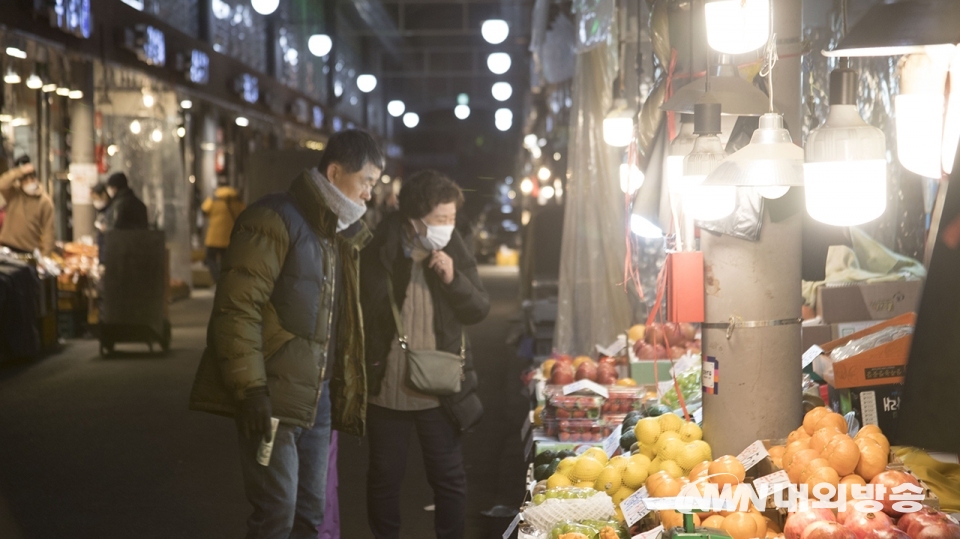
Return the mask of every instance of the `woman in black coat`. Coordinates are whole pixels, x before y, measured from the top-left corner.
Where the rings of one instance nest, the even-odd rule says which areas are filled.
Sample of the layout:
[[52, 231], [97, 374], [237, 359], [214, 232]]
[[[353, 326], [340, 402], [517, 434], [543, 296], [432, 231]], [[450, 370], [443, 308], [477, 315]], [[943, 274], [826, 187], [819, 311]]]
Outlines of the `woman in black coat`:
[[[437, 171], [423, 171], [407, 179], [399, 195], [399, 209], [379, 224], [374, 239], [361, 254], [361, 296], [365, 333], [369, 402], [366, 427], [370, 444], [367, 499], [371, 530], [377, 539], [400, 537], [400, 494], [411, 433], [416, 431], [422, 449], [427, 475], [435, 496], [435, 528], [438, 539], [462, 538], [466, 516], [466, 479], [461, 448], [461, 434], [478, 422], [484, 410], [476, 393], [477, 380], [469, 345], [463, 334], [464, 326], [481, 322], [489, 312], [489, 298], [480, 281], [474, 257], [454, 228], [457, 211], [464, 198], [458, 186]], [[407, 360], [400, 346], [387, 282], [392, 283], [396, 303], [411, 350], [437, 349], [460, 355], [462, 345], [466, 351], [461, 392], [444, 398], [421, 394], [406, 383]]]

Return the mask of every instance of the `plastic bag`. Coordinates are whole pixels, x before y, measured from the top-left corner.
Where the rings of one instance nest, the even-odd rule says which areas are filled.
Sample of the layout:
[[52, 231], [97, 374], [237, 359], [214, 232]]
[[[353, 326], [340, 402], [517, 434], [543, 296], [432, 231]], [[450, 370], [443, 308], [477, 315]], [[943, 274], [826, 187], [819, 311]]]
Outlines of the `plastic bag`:
[[831, 359], [835, 362], [841, 361], [879, 346], [913, 334], [914, 330], [913, 326], [907, 325], [890, 327], [878, 332], [859, 339], [854, 340], [843, 346], [834, 349], [831, 353]]
[[550, 532], [549, 539], [557, 539], [564, 534], [569, 533], [580, 533], [591, 539], [613, 539], [610, 535], [610, 531], [603, 531], [609, 528], [617, 539], [630, 539], [629, 531], [623, 528], [621, 524], [614, 520], [607, 521], [601, 520], [583, 520], [574, 522], [570, 521], [557, 524]]
[[[691, 413], [700, 407], [702, 400], [702, 386], [701, 381], [702, 365], [698, 363], [690, 366], [676, 374], [677, 383], [680, 387], [688, 413]], [[664, 405], [675, 411], [680, 409], [679, 399], [673, 381], [659, 382], [660, 402]]]
[[528, 505], [523, 512], [523, 520], [540, 530], [551, 530], [558, 524], [569, 521], [576, 521], [590, 519], [606, 520], [614, 517], [615, 509], [612, 499], [605, 493], [599, 492], [585, 499], [562, 499], [550, 498], [543, 500], [539, 505]]

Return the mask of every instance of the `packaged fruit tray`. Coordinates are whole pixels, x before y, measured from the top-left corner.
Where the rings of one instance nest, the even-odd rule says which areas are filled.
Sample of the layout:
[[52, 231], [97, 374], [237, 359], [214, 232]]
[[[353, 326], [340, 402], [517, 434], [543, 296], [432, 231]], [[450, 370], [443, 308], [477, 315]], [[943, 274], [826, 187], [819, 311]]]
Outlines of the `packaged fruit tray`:
[[544, 419], [544, 426], [547, 436], [556, 438], [563, 442], [599, 442], [610, 436], [618, 425], [613, 422], [600, 419]]
[[560, 393], [549, 396], [545, 410], [546, 417], [561, 419], [595, 419], [600, 417], [601, 411], [605, 405], [605, 398], [597, 396], [564, 395]]
[[604, 416], [622, 414], [642, 409], [647, 395], [647, 389], [643, 387], [634, 387], [612, 386], [608, 388], [609, 396], [602, 405], [600, 413]]

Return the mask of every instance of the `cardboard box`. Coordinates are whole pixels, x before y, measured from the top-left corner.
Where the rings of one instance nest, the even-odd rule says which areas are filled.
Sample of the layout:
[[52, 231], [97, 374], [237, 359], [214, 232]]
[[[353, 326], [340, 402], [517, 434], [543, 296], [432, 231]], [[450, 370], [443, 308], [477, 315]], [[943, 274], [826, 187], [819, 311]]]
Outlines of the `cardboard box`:
[[666, 260], [667, 286], [667, 319], [676, 323], [686, 322], [693, 323], [704, 323], [705, 309], [704, 267], [703, 253], [698, 251], [669, 253]]
[[[834, 363], [834, 388], [843, 389], [903, 383], [906, 366], [912, 340], [912, 334], [893, 341], [883, 344], [840, 362]], [[907, 313], [864, 330], [830, 342], [822, 346], [825, 354], [829, 355], [834, 349], [887, 328], [900, 325], [915, 325], [916, 317], [915, 313]]]
[[831, 341], [840, 339], [862, 331], [881, 323], [883, 321], [872, 320], [867, 321], [850, 322], [831, 324], [823, 324], [805, 325], [801, 327], [801, 332], [802, 350], [807, 351], [811, 346], [818, 345], [822, 345]]
[[898, 421], [901, 398], [903, 390], [903, 383], [840, 389], [829, 387], [828, 391], [830, 402], [830, 407], [842, 414], [853, 412], [861, 426], [868, 425], [877, 425], [883, 432], [889, 436], [896, 432]]
[[838, 285], [824, 285], [817, 290], [817, 314], [826, 324], [872, 320], [886, 320], [907, 313], [916, 311], [920, 301], [923, 281], [897, 281], [878, 283], [846, 283]]

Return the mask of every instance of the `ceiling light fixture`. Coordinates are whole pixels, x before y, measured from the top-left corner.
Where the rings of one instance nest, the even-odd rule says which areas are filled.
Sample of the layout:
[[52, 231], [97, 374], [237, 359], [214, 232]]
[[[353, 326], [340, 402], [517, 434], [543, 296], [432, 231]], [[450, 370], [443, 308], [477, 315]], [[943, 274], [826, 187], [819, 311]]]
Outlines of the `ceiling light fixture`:
[[153, 94], [148, 91], [144, 91], [142, 97], [142, 102], [145, 107], [150, 108], [154, 106], [156, 100]]
[[544, 182], [548, 181], [551, 177], [552, 173], [550, 169], [544, 166], [539, 169], [537, 176], [540, 181]]
[[611, 109], [607, 114], [603, 121], [603, 137], [606, 144], [615, 147], [626, 147], [633, 141], [634, 135], [634, 118], [635, 114], [633, 110], [629, 108], [626, 99], [616, 99]]
[[235, 121], [235, 124], [240, 127], [245, 127], [249, 126], [249, 121], [246, 117], [240, 116], [238, 116]]
[[708, 91], [695, 106], [694, 132], [698, 135], [690, 154], [684, 158], [683, 169], [684, 175], [681, 182], [684, 209], [691, 217], [704, 221], [711, 221], [721, 219], [733, 213], [736, 208], [736, 199], [737, 191], [735, 187], [702, 185], [705, 179], [726, 157], [720, 138], [721, 128], [721, 106]]
[[325, 34], [313, 34], [308, 40], [308, 49], [310, 53], [317, 57], [325, 57], [331, 52], [333, 43], [331, 37]]
[[397, 100], [391, 100], [387, 105], [387, 110], [390, 115], [394, 117], [399, 117], [403, 115], [405, 111], [405, 105], [403, 101]]
[[528, 178], [525, 178], [521, 181], [520, 186], [521, 191], [524, 195], [528, 195], [532, 193], [534, 186], [534, 182]]
[[489, 43], [495, 45], [499, 44], [505, 41], [509, 35], [509, 26], [506, 21], [499, 19], [491, 19], [483, 22], [481, 28], [481, 36]]
[[51, 84], [46, 84], [42, 86], [41, 91], [44, 93], [48, 93], [55, 92], [57, 89], [57, 85], [53, 83], [49, 83]]
[[279, 0], [251, 0], [251, 5], [252, 9], [261, 15], [270, 15], [276, 11], [279, 6]]
[[180, 105], [183, 110], [188, 110], [192, 109], [193, 105], [192, 101], [188, 99], [185, 99], [181, 101]]
[[487, 66], [491, 72], [497, 75], [502, 75], [509, 71], [512, 63], [510, 55], [503, 52], [496, 52], [490, 54], [487, 59]]
[[68, 98], [72, 100], [78, 100], [83, 98], [84, 94], [81, 90], [71, 90], [68, 95]]
[[704, 7], [706, 20], [707, 40], [710, 47], [719, 52], [727, 54], [741, 54], [758, 49], [766, 43], [770, 32], [770, 0], [716, 0], [707, 2]]
[[41, 78], [35, 74], [31, 74], [26, 81], [26, 86], [31, 89], [37, 90], [43, 88], [43, 82]]
[[460, 120], [464, 120], [468, 118], [471, 111], [469, 105], [457, 105], [454, 110], [455, 117]]
[[60, 86], [62, 87], [57, 87], [56, 91], [56, 95], [65, 97], [69, 96], [70, 92], [70, 90], [68, 87], [64, 87]]
[[154, 129], [151, 134], [151, 138], [154, 142], [158, 143], [162, 141], [163, 137], [163, 132], [159, 129]]
[[835, 57], [893, 56], [921, 52], [928, 46], [939, 45], [954, 45], [960, 42], [960, 3], [953, 0], [889, 0], [875, 3], [852, 29], [845, 34], [833, 51], [824, 51], [823, 55]]
[[512, 95], [512, 86], [507, 82], [497, 82], [493, 84], [491, 90], [492, 96], [498, 101], [507, 101]]
[[176, 133], [179, 138], [184, 138], [186, 134], [186, 129], [182, 126], [177, 128]]
[[370, 93], [376, 88], [377, 84], [377, 79], [374, 75], [370, 74], [362, 74], [357, 77], [356, 81], [357, 87], [361, 92], [366, 93]]
[[142, 126], [139, 120], [133, 120], [129, 126], [131, 133], [135, 134], [140, 134], [142, 130]]
[[27, 53], [19, 48], [10, 46], [6, 48], [6, 54], [13, 57], [20, 59], [27, 59]]
[[[760, 116], [768, 112], [766, 105], [767, 101], [767, 96], [755, 86], [740, 76], [738, 68], [729, 62], [724, 62], [712, 68], [710, 76], [710, 91], [714, 99], [721, 104], [722, 113], [726, 115], [747, 116]], [[706, 91], [706, 77], [702, 77], [678, 89], [670, 99], [661, 106], [661, 110], [690, 114], [694, 113], [694, 106]]]
[[504, 132], [510, 130], [513, 124], [513, 114], [511, 110], [506, 108], [500, 108], [495, 113], [495, 125], [497, 129]]
[[419, 115], [413, 112], [408, 112], [403, 115], [403, 121], [404, 125], [408, 128], [414, 128], [418, 125], [420, 120]]
[[12, 68], [8, 68], [3, 80], [7, 84], [18, 84], [21, 82], [21, 78], [18, 73], [15, 72]]

